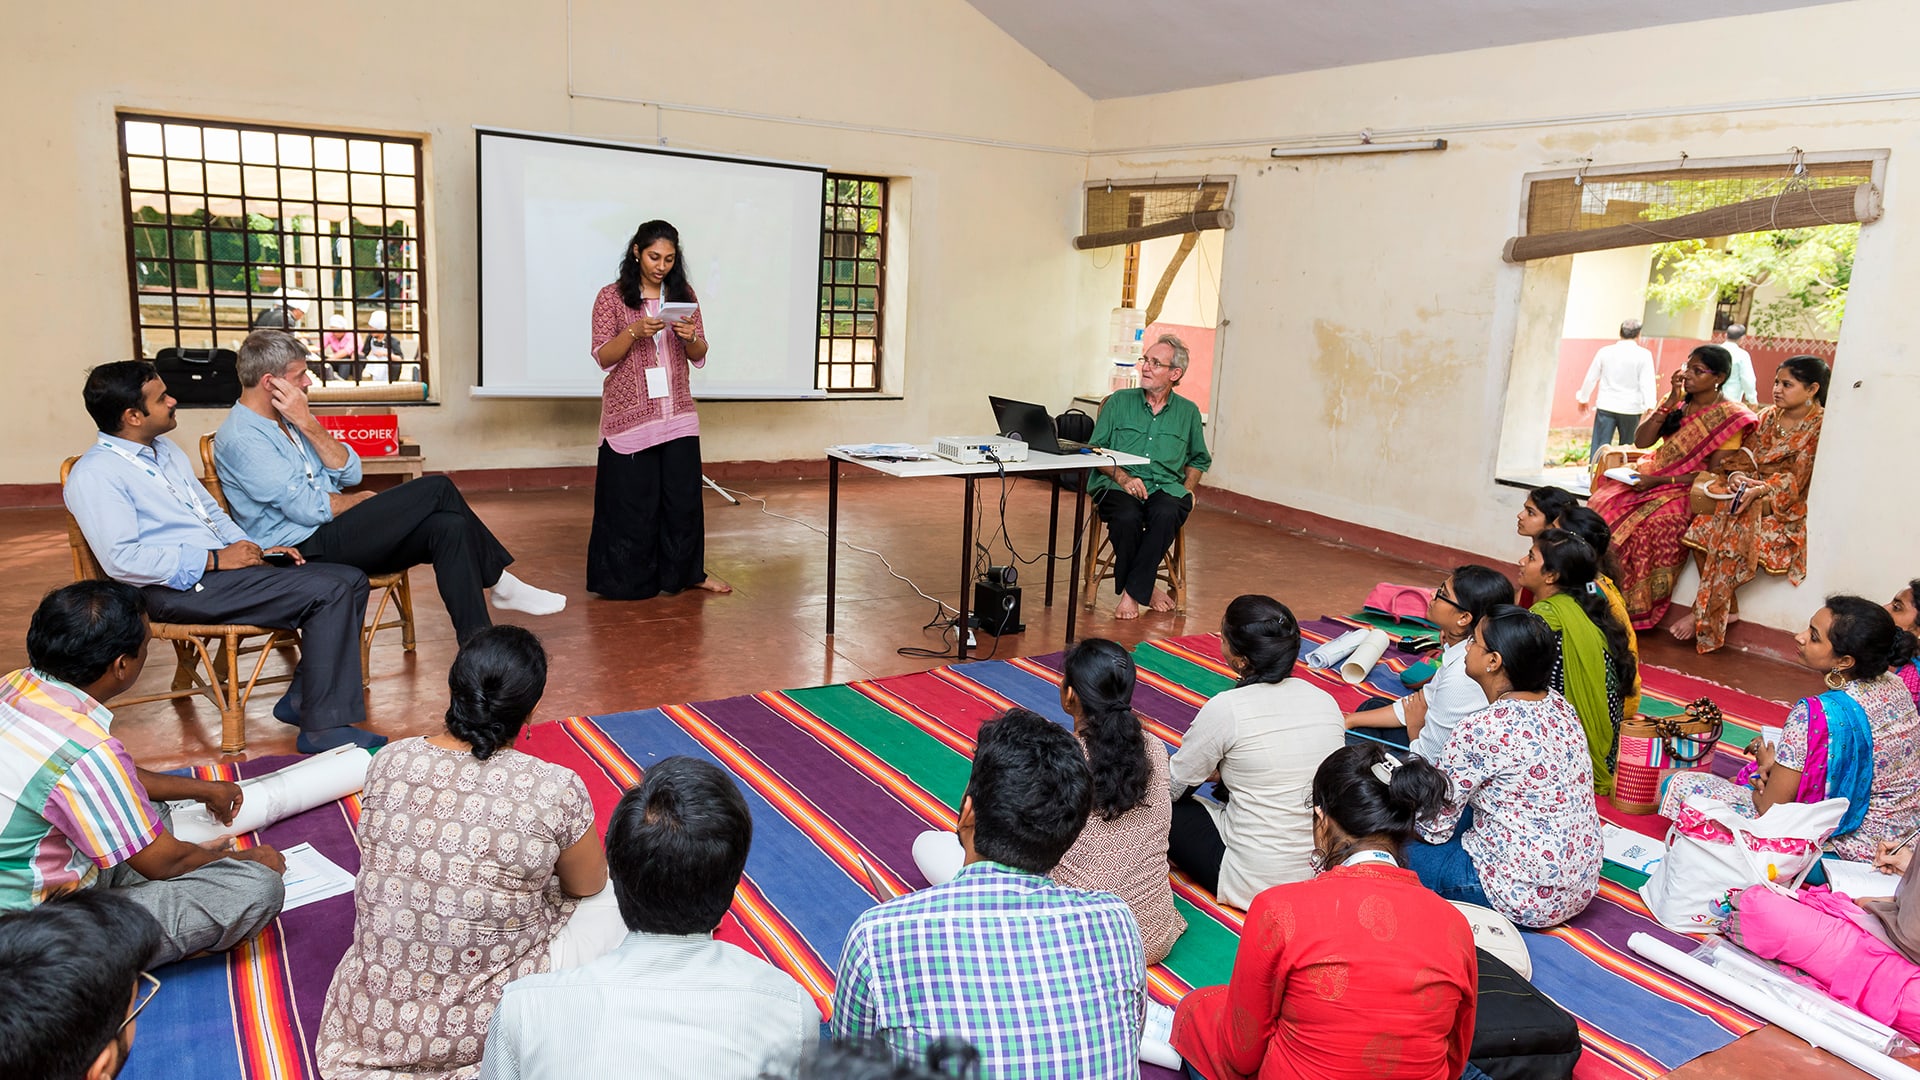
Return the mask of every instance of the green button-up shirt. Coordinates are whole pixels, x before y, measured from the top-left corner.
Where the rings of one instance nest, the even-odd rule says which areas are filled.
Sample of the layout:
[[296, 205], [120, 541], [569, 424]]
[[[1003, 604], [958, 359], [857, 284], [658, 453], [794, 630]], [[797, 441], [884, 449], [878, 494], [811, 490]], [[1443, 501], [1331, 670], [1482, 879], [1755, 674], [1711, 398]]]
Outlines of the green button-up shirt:
[[[1212, 463], [1204, 441], [1203, 426], [1198, 406], [1176, 393], [1170, 394], [1167, 404], [1156, 415], [1147, 403], [1144, 389], [1134, 388], [1113, 392], [1101, 406], [1089, 443], [1094, 446], [1149, 458], [1147, 465], [1124, 466], [1126, 472], [1145, 481], [1149, 494], [1159, 490], [1179, 499], [1189, 494], [1184, 482], [1187, 467], [1207, 471]], [[1095, 472], [1087, 492], [1096, 497], [1119, 485], [1102, 473]]]

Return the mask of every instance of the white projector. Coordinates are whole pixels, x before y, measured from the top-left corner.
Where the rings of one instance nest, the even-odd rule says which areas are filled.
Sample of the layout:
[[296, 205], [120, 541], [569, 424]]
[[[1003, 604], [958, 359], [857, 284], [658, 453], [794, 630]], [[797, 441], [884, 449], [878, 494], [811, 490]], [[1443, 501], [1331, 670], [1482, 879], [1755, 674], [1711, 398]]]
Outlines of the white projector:
[[939, 456], [963, 464], [1013, 463], [1027, 461], [1029, 449], [1024, 441], [993, 436], [943, 436], [936, 438], [933, 451]]

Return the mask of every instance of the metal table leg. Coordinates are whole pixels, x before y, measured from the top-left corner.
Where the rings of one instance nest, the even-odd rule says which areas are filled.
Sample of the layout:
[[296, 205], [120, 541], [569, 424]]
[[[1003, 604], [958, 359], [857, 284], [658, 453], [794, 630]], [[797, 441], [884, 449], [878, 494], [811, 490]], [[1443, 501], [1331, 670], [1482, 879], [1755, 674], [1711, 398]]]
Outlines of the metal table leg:
[[826, 565], [826, 600], [825, 633], [829, 636], [834, 635], [835, 601], [837, 574], [837, 515], [840, 460], [830, 455], [827, 459], [829, 486]]
[[957, 607], [957, 649], [959, 662], [965, 662], [968, 656], [968, 637], [969, 591], [971, 571], [972, 541], [974, 514], [975, 478], [969, 474], [965, 479], [961, 561], [960, 568], [960, 590]]

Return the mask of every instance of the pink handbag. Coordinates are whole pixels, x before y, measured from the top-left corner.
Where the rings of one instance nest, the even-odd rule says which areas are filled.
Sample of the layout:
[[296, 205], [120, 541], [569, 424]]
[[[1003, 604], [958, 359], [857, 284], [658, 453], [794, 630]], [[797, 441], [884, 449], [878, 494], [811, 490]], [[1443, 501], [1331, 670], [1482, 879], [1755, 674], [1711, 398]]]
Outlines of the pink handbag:
[[1379, 583], [1369, 592], [1362, 606], [1365, 610], [1383, 614], [1398, 620], [1425, 620], [1436, 589], [1385, 583]]

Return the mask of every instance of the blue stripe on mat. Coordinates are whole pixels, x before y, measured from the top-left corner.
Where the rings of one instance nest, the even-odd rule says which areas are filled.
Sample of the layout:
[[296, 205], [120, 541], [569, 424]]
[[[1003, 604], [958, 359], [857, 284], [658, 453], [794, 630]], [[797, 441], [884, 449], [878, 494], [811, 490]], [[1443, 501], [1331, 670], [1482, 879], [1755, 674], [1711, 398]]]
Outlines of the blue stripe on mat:
[[1735, 1036], [1721, 1025], [1688, 1007], [1651, 992], [1593, 962], [1566, 941], [1548, 934], [1526, 933], [1524, 937], [1533, 963], [1533, 985], [1572, 1013], [1615, 1038], [1628, 1042], [1672, 1068], [1733, 1042]]

